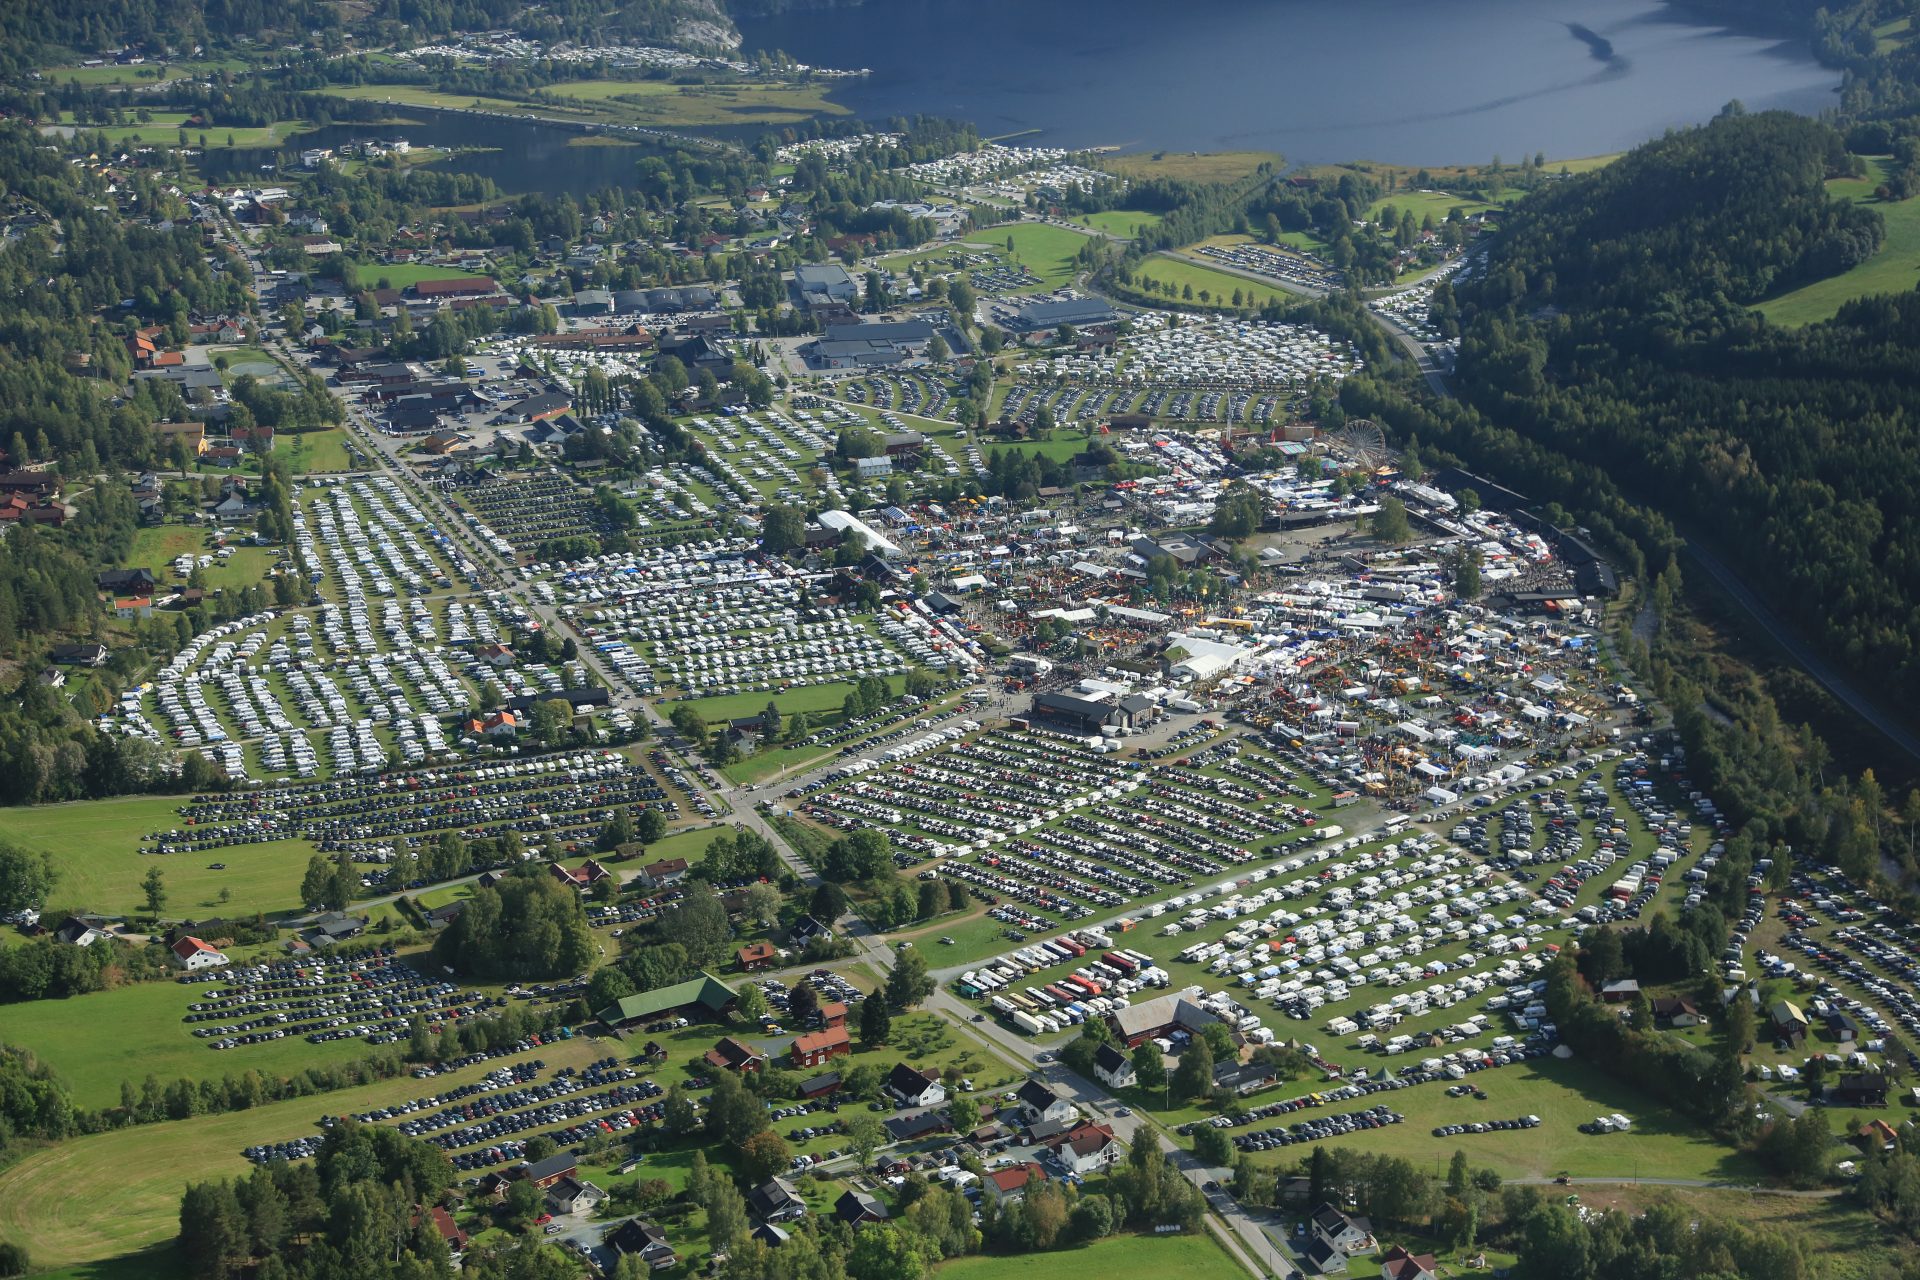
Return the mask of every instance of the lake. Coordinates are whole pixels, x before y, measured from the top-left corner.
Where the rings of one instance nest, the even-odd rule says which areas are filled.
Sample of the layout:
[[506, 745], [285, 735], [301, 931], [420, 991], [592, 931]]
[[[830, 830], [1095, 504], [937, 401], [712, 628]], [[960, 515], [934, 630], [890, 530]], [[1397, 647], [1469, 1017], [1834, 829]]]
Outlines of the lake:
[[1341, 0], [975, 0], [963, 6], [926, 0], [873, 0], [856, 7], [798, 11], [741, 24], [748, 50], [782, 50], [811, 65], [869, 68], [873, 73], [834, 94], [867, 121], [924, 113], [973, 121], [986, 137], [1036, 131], [1018, 141], [1041, 145], [1194, 151], [1273, 150], [1296, 162], [1476, 163], [1535, 154], [1569, 158], [1617, 152], [1673, 127], [1702, 122], [1735, 98], [1754, 111], [1778, 107], [1813, 114], [1833, 104], [1839, 75], [1815, 63], [1804, 46], [1688, 21], [1657, 0]]

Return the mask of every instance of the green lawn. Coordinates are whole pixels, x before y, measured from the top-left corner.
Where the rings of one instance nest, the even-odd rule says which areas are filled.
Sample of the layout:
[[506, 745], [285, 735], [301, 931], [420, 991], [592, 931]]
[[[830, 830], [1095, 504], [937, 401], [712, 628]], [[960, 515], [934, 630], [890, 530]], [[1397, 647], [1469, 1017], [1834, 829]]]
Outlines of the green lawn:
[[242, 71], [247, 65], [239, 59], [218, 60], [159, 64], [121, 65], [117, 64], [92, 67], [73, 66], [47, 69], [43, 74], [48, 81], [96, 86], [131, 84], [155, 84], [182, 77], [207, 75], [219, 70]]
[[981, 1255], [943, 1262], [935, 1271], [940, 1280], [1001, 1280], [1014, 1270], [1032, 1267], [1051, 1280], [1108, 1280], [1116, 1276], [1152, 1276], [1159, 1280], [1245, 1280], [1245, 1272], [1203, 1229], [1190, 1234], [1163, 1236], [1116, 1236], [1079, 1247], [1021, 1259]]
[[744, 124], [791, 124], [816, 116], [845, 114], [847, 109], [827, 100], [830, 83], [794, 84], [682, 85], [661, 81], [592, 80], [567, 82], [550, 86], [546, 92], [565, 98], [597, 104], [613, 116], [631, 122], [692, 127]]
[[330, 428], [322, 431], [282, 436], [277, 451], [288, 463], [295, 474], [303, 474], [346, 471], [353, 467], [347, 452], [347, 435], [343, 428]]
[[[443, 109], [471, 109], [526, 114], [534, 114], [524, 103], [498, 98], [442, 92], [407, 85], [363, 84], [351, 86], [331, 87], [323, 91], [329, 96], [351, 99]], [[557, 108], [548, 113], [553, 117], [566, 118], [569, 113]], [[589, 116], [591, 112], [583, 110], [571, 114], [576, 117]]]
[[[1191, 300], [1182, 296], [1169, 301], [1217, 306], [1230, 306], [1233, 292], [1241, 291], [1244, 306], [1259, 307], [1271, 302], [1286, 306], [1298, 300], [1298, 296], [1281, 289], [1276, 285], [1267, 285], [1253, 279], [1206, 267], [1184, 259], [1156, 254], [1137, 265], [1133, 272], [1136, 288], [1143, 281], [1170, 283], [1183, 294], [1185, 288], [1190, 286], [1195, 294]], [[1200, 296], [1204, 289], [1212, 301], [1203, 301]]]
[[[837, 714], [853, 686], [845, 680], [788, 689], [783, 692], [766, 691], [698, 698], [689, 703], [671, 702], [661, 704], [661, 710], [668, 713], [682, 705], [691, 705], [711, 728], [733, 719], [761, 714], [769, 701], [774, 702], [783, 717], [798, 712], [815, 713], [831, 711]], [[904, 690], [904, 677], [894, 677], [887, 680], [890, 692], [896, 695]]]
[[402, 289], [426, 280], [467, 279], [475, 278], [475, 273], [458, 268], [420, 263], [381, 264], [357, 261], [353, 264], [363, 285], [377, 286], [381, 280], [387, 281], [387, 287]]
[[[132, 1262], [170, 1264], [171, 1253], [163, 1248], [178, 1232], [178, 1202], [187, 1182], [244, 1175], [250, 1167], [240, 1152], [253, 1143], [291, 1138], [315, 1132], [317, 1116], [365, 1111], [477, 1079], [502, 1064], [495, 1060], [425, 1082], [406, 1077], [319, 1096], [294, 1099], [245, 1111], [131, 1128], [73, 1139], [30, 1155], [0, 1173], [0, 1236], [27, 1245], [37, 1266], [76, 1268], [63, 1274], [107, 1280], [173, 1274]], [[584, 1064], [608, 1051], [607, 1042], [576, 1038], [533, 1050], [552, 1067]], [[201, 1056], [236, 1071], [248, 1065], [241, 1050], [219, 1055], [200, 1047]], [[297, 1046], [316, 1054], [335, 1045], [312, 1046], [301, 1040]], [[162, 1246], [137, 1260], [125, 1256]], [[77, 1002], [42, 1002], [71, 1009]]]
[[1052, 289], [1071, 283], [1076, 273], [1075, 257], [1086, 243], [1088, 236], [1050, 224], [1021, 223], [998, 226], [971, 233], [965, 243], [984, 245], [1004, 254], [1009, 252], [1008, 241], [1012, 240], [1011, 257], [1030, 272], [1041, 279], [1043, 288]]
[[1112, 210], [1077, 216], [1072, 221], [1115, 236], [1133, 237], [1158, 226], [1164, 217], [1157, 213], [1129, 210]]
[[1845, 302], [1872, 294], [1910, 292], [1920, 283], [1920, 200], [1879, 202], [1873, 192], [1886, 175], [1886, 160], [1875, 158], [1869, 160], [1869, 175], [1863, 179], [1839, 179], [1828, 184], [1830, 194], [1877, 208], [1885, 221], [1886, 235], [1883, 245], [1873, 257], [1843, 273], [1804, 286], [1760, 304], [1759, 309], [1771, 322], [1792, 327], [1830, 319]]
[[1101, 168], [1140, 181], [1163, 178], [1193, 183], [1213, 183], [1230, 182], [1249, 176], [1263, 163], [1270, 163], [1278, 167], [1284, 164], [1284, 158], [1276, 153], [1257, 151], [1214, 153], [1178, 153], [1168, 152], [1103, 156], [1097, 162]]
[[[306, 840], [292, 840], [260, 845], [239, 845], [206, 853], [162, 857], [141, 855], [140, 836], [180, 825], [179, 797], [149, 796], [8, 809], [5, 826], [8, 838], [27, 847], [51, 852], [59, 875], [49, 900], [54, 907], [124, 913], [145, 909], [141, 881], [151, 867], [158, 866], [164, 874], [167, 898], [163, 913], [178, 918], [212, 913], [273, 912], [297, 907], [300, 881], [313, 848]], [[217, 896], [222, 887], [231, 890], [231, 901], [221, 905]], [[208, 870], [214, 861], [225, 862], [227, 871]]]
[[[198, 147], [203, 135], [210, 150], [225, 147], [252, 148], [276, 146], [305, 126], [302, 121], [277, 121], [266, 126], [219, 126], [201, 128], [184, 125], [191, 113], [180, 111], [151, 111], [149, 121], [110, 126], [76, 125], [87, 132], [101, 132], [115, 145], [137, 143], [166, 146], [178, 146], [180, 130], [185, 127], [189, 146]], [[59, 121], [64, 124], [77, 124], [70, 113], [63, 113]]]
[[[350, 1039], [311, 1045], [302, 1036], [220, 1052], [210, 1049], [208, 1041], [193, 1037], [182, 1017], [202, 989], [167, 981], [137, 984], [64, 1000], [50, 999], [6, 1006], [4, 1039], [32, 1050], [71, 1086], [76, 1105], [95, 1108], [117, 1105], [122, 1081], [140, 1082], [150, 1073], [167, 1083], [176, 1078], [217, 1079], [256, 1068], [266, 1074], [286, 1075], [310, 1065], [351, 1060], [370, 1052], [364, 1043]], [[318, 1114], [309, 1100], [308, 1114]]]
[[1430, 215], [1436, 224], [1444, 221], [1453, 209], [1458, 208], [1470, 214], [1495, 207], [1474, 198], [1454, 196], [1440, 191], [1404, 190], [1390, 194], [1375, 202], [1367, 211], [1366, 220], [1377, 221], [1383, 209], [1391, 207], [1398, 214], [1411, 210], [1417, 222]]

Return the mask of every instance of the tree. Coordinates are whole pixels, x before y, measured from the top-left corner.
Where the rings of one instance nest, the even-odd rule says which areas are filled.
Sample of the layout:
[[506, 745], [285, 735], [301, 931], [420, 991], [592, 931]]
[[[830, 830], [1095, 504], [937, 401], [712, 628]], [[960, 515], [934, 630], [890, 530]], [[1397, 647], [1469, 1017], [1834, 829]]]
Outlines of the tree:
[[1382, 498], [1372, 520], [1372, 534], [1378, 541], [1396, 544], [1409, 541], [1413, 536], [1405, 505], [1400, 499], [1389, 495]]
[[979, 1127], [981, 1116], [979, 1104], [970, 1094], [960, 1094], [953, 1097], [949, 1107], [949, 1119], [955, 1133], [964, 1135]]
[[603, 824], [596, 838], [595, 847], [597, 852], [611, 852], [634, 840], [634, 827], [630, 816], [624, 808], [616, 808]]
[[711, 1138], [736, 1146], [742, 1146], [747, 1139], [767, 1127], [767, 1113], [761, 1101], [747, 1090], [737, 1075], [729, 1071], [718, 1071], [714, 1077], [714, 1085], [707, 1102], [706, 1131]]
[[747, 887], [744, 893], [746, 917], [763, 928], [777, 923], [783, 898], [778, 888], [769, 883], [755, 882]]
[[1168, 1086], [1168, 1077], [1163, 1056], [1158, 1048], [1150, 1041], [1144, 1041], [1133, 1050], [1132, 1064], [1138, 1086], [1148, 1090], [1161, 1090]]
[[1454, 567], [1454, 592], [1461, 600], [1472, 600], [1478, 598], [1482, 591], [1481, 557], [1477, 548], [1468, 547], [1459, 556]]
[[1231, 1164], [1233, 1159], [1233, 1146], [1225, 1131], [1210, 1124], [1203, 1124], [1193, 1133], [1193, 1153], [1201, 1163], [1211, 1168], [1223, 1167]]
[[929, 972], [927, 963], [915, 947], [896, 952], [895, 964], [887, 978], [885, 1002], [890, 1006], [903, 1010], [915, 1007], [933, 993], [935, 983]]
[[1206, 1095], [1211, 1092], [1214, 1061], [1212, 1048], [1204, 1038], [1196, 1037], [1181, 1055], [1171, 1081], [1171, 1086], [1177, 1099], [1186, 1100]]
[[619, 966], [607, 965], [595, 971], [587, 989], [587, 1004], [589, 1009], [596, 1012], [607, 1009], [628, 996], [635, 994], [632, 980]]
[[157, 865], [149, 868], [142, 881], [142, 889], [149, 915], [157, 920], [167, 898], [164, 880], [164, 874]]
[[768, 1002], [759, 987], [751, 983], [742, 983], [738, 989], [736, 1010], [743, 1019], [756, 1022], [768, 1013]]
[[57, 876], [51, 855], [44, 851], [30, 850], [0, 839], [0, 914], [8, 914], [31, 908], [43, 908]]
[[504, 1216], [510, 1226], [523, 1230], [530, 1228], [535, 1218], [543, 1211], [544, 1194], [537, 1184], [530, 1179], [523, 1178], [508, 1184], [504, 1202]]
[[558, 1145], [552, 1137], [542, 1134], [528, 1140], [523, 1151], [524, 1158], [530, 1163], [537, 1163], [557, 1153]]
[[718, 961], [727, 949], [732, 937], [732, 930], [724, 907], [712, 887], [697, 881], [689, 881], [686, 896], [659, 915], [655, 931], [660, 940], [681, 944], [695, 967], [705, 967]]
[[870, 1048], [887, 1043], [890, 1034], [891, 1020], [886, 1000], [877, 995], [868, 998], [861, 1003], [860, 1024], [860, 1038], [864, 1047]]
[[664, 814], [658, 809], [650, 806], [641, 811], [637, 823], [636, 839], [644, 845], [651, 845], [661, 839], [666, 833], [667, 821]]
[[680, 1084], [676, 1083], [669, 1090], [663, 1102], [663, 1124], [668, 1133], [677, 1137], [692, 1133], [700, 1122], [695, 1104]]
[[870, 1111], [861, 1111], [845, 1122], [849, 1144], [863, 1170], [872, 1170], [874, 1156], [887, 1140], [887, 1131], [883, 1122], [878, 1115]]
[[809, 914], [822, 923], [832, 925], [846, 912], [848, 899], [845, 890], [830, 881], [823, 881], [816, 889], [809, 903]]
[[805, 546], [806, 515], [801, 509], [785, 504], [776, 503], [767, 508], [762, 519], [761, 549], [769, 555], [779, 556]]
[[741, 1145], [742, 1171], [749, 1182], [757, 1185], [783, 1172], [788, 1167], [790, 1156], [786, 1142], [776, 1133], [768, 1129], [752, 1135]]

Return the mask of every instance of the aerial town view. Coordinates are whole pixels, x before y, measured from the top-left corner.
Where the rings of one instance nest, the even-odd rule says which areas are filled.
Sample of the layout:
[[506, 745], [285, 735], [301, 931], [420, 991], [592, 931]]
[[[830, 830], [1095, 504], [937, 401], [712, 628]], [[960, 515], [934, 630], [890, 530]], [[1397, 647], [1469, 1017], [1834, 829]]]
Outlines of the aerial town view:
[[1920, 5], [1892, 0], [806, 0], [12, 0], [0, 6], [0, 1275], [87, 1280], [998, 1280], [1030, 1273], [1062, 1280], [1920, 1280]]

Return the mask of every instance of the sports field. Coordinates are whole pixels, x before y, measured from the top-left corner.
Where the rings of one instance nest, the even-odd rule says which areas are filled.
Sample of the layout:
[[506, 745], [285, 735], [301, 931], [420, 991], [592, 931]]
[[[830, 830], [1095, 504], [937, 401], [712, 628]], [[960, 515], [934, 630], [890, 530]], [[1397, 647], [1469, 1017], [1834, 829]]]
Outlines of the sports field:
[[[1299, 297], [1271, 284], [1202, 266], [1184, 259], [1155, 254], [1134, 268], [1134, 280], [1137, 288], [1143, 281], [1172, 284], [1180, 295], [1174, 301], [1230, 308], [1235, 290], [1242, 294], [1242, 306], [1258, 308], [1270, 302], [1285, 306]], [[1189, 300], [1183, 295], [1187, 286], [1193, 289], [1193, 297]]]
[[382, 264], [357, 261], [354, 265], [362, 286], [375, 286], [384, 279], [391, 288], [402, 289], [426, 280], [467, 279], [475, 278], [475, 273], [457, 268], [419, 263]]
[[1019, 223], [999, 226], [969, 233], [965, 243], [984, 245], [1012, 258], [1041, 280], [1044, 287], [1051, 289], [1071, 283], [1076, 274], [1076, 256], [1087, 242], [1088, 236], [1054, 225], [1038, 223]]

